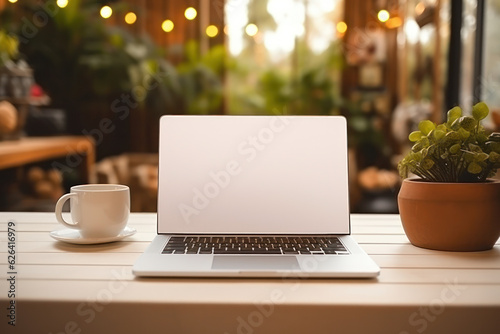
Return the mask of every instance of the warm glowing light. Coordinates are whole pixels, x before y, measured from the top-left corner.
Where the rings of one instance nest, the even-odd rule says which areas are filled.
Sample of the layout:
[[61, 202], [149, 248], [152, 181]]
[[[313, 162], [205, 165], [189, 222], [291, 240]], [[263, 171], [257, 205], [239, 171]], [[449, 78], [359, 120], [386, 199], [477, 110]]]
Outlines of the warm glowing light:
[[206, 33], [208, 37], [213, 37], [217, 36], [219, 31], [217, 27], [214, 25], [209, 25], [206, 29]]
[[385, 22], [389, 20], [390, 16], [389, 12], [386, 10], [380, 10], [377, 16], [380, 22]]
[[18, 1], [16, 0], [7, 0], [11, 3], [15, 3]]
[[111, 7], [107, 6], [103, 6], [100, 11], [100, 15], [104, 18], [106, 19], [112, 16], [112, 11]]
[[258, 28], [255, 24], [251, 23], [247, 25], [245, 29], [246, 34], [252, 37], [256, 35], [258, 32]]
[[61, 8], [65, 8], [68, 4], [68, 0], [57, 0], [56, 2], [57, 6]]
[[127, 24], [131, 24], [135, 23], [137, 19], [137, 15], [136, 14], [132, 12], [128, 12], [125, 16], [125, 18], [124, 19]]
[[423, 2], [419, 2], [415, 7], [415, 13], [417, 16], [422, 14], [425, 10], [425, 8], [426, 8], [424, 3]]
[[399, 27], [402, 25], [402, 21], [401, 18], [397, 17], [390, 18], [386, 23], [387, 28], [391, 29]]
[[411, 44], [416, 44], [419, 40], [420, 31], [420, 27], [414, 19], [410, 18], [404, 23], [404, 29], [403, 27], [406, 37], [407, 41]]
[[336, 28], [339, 33], [344, 34], [347, 30], [347, 24], [345, 22], [341, 21], [337, 23]]
[[186, 9], [184, 14], [186, 18], [186, 19], [191, 20], [195, 19], [197, 15], [197, 10], [192, 7], [190, 7]]
[[171, 32], [174, 28], [174, 24], [171, 20], [167, 19], [168, 20], [163, 21], [162, 26], [162, 30], [166, 32]]

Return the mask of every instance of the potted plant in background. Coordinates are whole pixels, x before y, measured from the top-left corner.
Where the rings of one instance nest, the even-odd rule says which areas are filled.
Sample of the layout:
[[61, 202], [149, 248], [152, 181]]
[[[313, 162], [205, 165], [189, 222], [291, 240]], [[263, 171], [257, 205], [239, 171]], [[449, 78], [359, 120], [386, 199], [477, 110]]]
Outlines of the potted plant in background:
[[[415, 143], [411, 150], [398, 165], [399, 172], [404, 180], [398, 198], [398, 205], [404, 229], [411, 243], [420, 247], [439, 250], [456, 251], [479, 251], [491, 249], [500, 236], [500, 180], [491, 179], [500, 167], [500, 133], [487, 134], [481, 122], [489, 113], [488, 105], [481, 102], [472, 107], [472, 116], [463, 116], [459, 106], [447, 111], [447, 122], [437, 125], [428, 120], [420, 122], [418, 131], [411, 132], [409, 140]], [[407, 178], [412, 173], [420, 178]]]
[[31, 89], [33, 82], [33, 71], [24, 60], [18, 60], [19, 52], [19, 41], [14, 36], [9, 34], [6, 30], [0, 29], [0, 139], [18, 139], [21, 137], [27, 114], [30, 101], [29, 100]]

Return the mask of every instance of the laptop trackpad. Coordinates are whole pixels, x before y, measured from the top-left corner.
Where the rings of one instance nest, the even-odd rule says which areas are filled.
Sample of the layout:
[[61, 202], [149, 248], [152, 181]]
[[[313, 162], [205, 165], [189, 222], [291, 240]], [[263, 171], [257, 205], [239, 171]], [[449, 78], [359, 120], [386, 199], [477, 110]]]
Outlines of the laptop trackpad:
[[247, 255], [243, 256], [237, 256], [226, 255], [224, 256], [215, 256], [212, 265], [212, 269], [219, 270], [296, 270], [300, 268], [295, 256], [251, 256]]

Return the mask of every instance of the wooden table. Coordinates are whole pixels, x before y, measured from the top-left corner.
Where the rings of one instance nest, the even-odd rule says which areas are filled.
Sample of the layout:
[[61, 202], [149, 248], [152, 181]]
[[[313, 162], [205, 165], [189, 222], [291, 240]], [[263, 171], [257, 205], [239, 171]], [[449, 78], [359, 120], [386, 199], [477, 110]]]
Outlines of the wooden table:
[[55, 136], [53, 137], [24, 137], [18, 140], [6, 141], [0, 142], [0, 169], [22, 166], [31, 163], [49, 160], [58, 158], [62, 158], [62, 162], [56, 161], [52, 162], [52, 167], [57, 169], [64, 173], [74, 168], [80, 168], [83, 183], [88, 183], [93, 181], [92, 171], [95, 161], [95, 146], [91, 139], [84, 136]]
[[[353, 236], [381, 267], [381, 275], [375, 279], [167, 279], [137, 279], [131, 272], [131, 267], [155, 235], [156, 214], [132, 214], [129, 224], [139, 232], [125, 241], [89, 246], [64, 244], [50, 238], [48, 231], [61, 228], [51, 213], [0, 213], [0, 267], [1, 285], [0, 294], [1, 332], [32, 333], [235, 333], [392, 333], [396, 334], [431, 333], [500, 333], [500, 244], [490, 251], [473, 253], [441, 252], [417, 248], [411, 245], [404, 234], [398, 215], [352, 215]], [[8, 221], [15, 221], [15, 262], [13, 270], [8, 267]], [[7, 326], [8, 304], [11, 300], [15, 301], [16, 327]], [[10, 276], [15, 276], [15, 298], [8, 298]]]

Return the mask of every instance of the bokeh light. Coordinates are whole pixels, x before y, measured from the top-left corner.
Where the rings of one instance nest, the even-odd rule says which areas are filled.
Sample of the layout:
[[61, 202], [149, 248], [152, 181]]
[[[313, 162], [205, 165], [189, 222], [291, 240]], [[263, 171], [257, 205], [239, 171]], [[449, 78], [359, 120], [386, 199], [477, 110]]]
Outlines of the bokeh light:
[[213, 37], [217, 36], [219, 31], [217, 27], [214, 25], [210, 25], [206, 28], [206, 32], [207, 36], [212, 38]]
[[255, 36], [258, 32], [258, 28], [255, 24], [251, 23], [247, 25], [245, 29], [246, 34], [250, 36]]
[[168, 20], [163, 21], [162, 26], [162, 30], [166, 32], [171, 32], [174, 28], [174, 24], [171, 20], [167, 19]]
[[137, 15], [136, 14], [132, 12], [128, 12], [125, 16], [125, 18], [124, 19], [127, 24], [131, 24], [135, 23], [137, 19]]
[[197, 10], [192, 7], [190, 7], [186, 9], [184, 14], [186, 18], [186, 19], [191, 20], [195, 19], [197, 15]]
[[344, 34], [347, 30], [347, 24], [343, 21], [341, 21], [337, 23], [336, 28], [339, 33]]
[[106, 19], [112, 16], [112, 11], [111, 7], [107, 6], [103, 6], [100, 11], [100, 15], [104, 18]]
[[387, 22], [385, 21], [389, 20], [390, 16], [389, 12], [386, 10], [380, 10], [377, 16], [380, 22]]
[[65, 8], [68, 4], [68, 0], [57, 0], [56, 5], [57, 3], [57, 6], [61, 8]]

